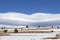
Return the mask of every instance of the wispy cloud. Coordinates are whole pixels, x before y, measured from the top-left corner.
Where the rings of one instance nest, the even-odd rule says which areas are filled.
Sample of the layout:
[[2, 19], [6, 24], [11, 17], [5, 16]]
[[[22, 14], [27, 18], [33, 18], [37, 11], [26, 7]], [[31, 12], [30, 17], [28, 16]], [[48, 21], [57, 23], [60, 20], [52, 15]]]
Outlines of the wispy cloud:
[[29, 15], [22, 13], [10, 12], [6, 13], [0, 13], [0, 24], [5, 24], [18, 25], [28, 25], [34, 23], [38, 23], [47, 22], [60, 20], [60, 14], [54, 14], [42, 13], [34, 13], [30, 15]]

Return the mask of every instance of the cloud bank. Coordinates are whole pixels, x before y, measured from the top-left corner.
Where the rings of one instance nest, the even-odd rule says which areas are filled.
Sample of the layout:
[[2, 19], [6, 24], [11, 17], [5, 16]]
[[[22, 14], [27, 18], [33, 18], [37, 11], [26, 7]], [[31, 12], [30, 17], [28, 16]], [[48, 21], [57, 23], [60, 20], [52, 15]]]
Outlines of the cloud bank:
[[54, 24], [60, 24], [60, 14], [54, 14], [42, 13], [34, 13], [30, 15], [29, 15], [22, 13], [10, 12], [6, 13], [0, 13], [0, 24], [15, 25], [32, 25], [30, 26], [35, 25], [48, 25], [53, 23]]

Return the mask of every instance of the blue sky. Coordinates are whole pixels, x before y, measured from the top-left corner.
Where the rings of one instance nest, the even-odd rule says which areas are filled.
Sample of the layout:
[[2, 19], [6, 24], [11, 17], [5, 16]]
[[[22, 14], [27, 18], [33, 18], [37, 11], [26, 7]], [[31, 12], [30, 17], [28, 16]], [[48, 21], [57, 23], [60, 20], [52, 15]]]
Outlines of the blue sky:
[[60, 13], [60, 0], [0, 0], [0, 13], [11, 12], [16, 12], [28, 14], [37, 13]]
[[[0, 24], [14, 25], [32, 25], [30, 26], [35, 25], [33, 26], [38, 25], [43, 25], [41, 26], [46, 25], [44, 26], [49, 25], [47, 26], [51, 25], [49, 26], [56, 25], [60, 25], [60, 0], [0, 0]], [[28, 15], [27, 16], [27, 14], [28, 14]]]

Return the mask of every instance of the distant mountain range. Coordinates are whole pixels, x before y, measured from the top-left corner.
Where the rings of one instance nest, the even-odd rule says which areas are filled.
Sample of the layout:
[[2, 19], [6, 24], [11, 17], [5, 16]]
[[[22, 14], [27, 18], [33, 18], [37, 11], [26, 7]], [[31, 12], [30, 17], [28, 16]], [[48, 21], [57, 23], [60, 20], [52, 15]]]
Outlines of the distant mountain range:
[[57, 21], [52, 21], [42, 22], [38, 22], [26, 24], [24, 24], [18, 23], [20, 24], [16, 23], [16, 24], [9, 23], [5, 22], [7, 23], [1, 23], [0, 21], [0, 27], [4, 26], [8, 27], [12, 27], [16, 26], [14, 27], [20, 26], [24, 26], [28, 25], [29, 26], [35, 27], [42, 26], [40, 27], [45, 27], [49, 26], [47, 27], [51, 26], [49, 27], [54, 26], [60, 26], [60, 20], [55, 20]]
[[27, 26], [25, 25], [37, 27], [40, 26], [42, 27], [47, 26], [59, 26], [60, 24], [60, 14], [53, 14], [41, 13], [36, 13], [29, 15], [21, 13], [12, 12], [6, 13], [0, 14], [0, 24], [3, 24], [5, 26], [9, 25], [12, 26]]

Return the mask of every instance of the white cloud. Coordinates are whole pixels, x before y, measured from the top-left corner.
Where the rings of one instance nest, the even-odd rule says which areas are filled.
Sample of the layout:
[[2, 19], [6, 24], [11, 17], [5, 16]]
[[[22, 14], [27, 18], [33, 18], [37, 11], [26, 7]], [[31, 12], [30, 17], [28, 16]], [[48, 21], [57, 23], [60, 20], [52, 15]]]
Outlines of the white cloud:
[[53, 21], [60, 20], [60, 14], [54, 14], [42, 13], [36, 13], [29, 15], [22, 13], [10, 12], [6, 13], [0, 13], [0, 25], [1, 23], [4, 24], [23, 24], [27, 25], [32, 23], [45, 22]]

